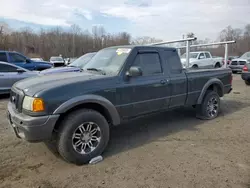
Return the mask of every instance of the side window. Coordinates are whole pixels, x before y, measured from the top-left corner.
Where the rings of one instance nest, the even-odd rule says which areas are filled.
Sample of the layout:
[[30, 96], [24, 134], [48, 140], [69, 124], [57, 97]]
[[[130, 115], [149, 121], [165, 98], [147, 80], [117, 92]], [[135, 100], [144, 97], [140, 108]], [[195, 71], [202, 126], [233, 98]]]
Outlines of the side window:
[[171, 50], [167, 51], [164, 52], [166, 62], [169, 66], [172, 73], [181, 73], [182, 68], [182, 64], [181, 64], [179, 56], [176, 50], [172, 51], [173, 50], [169, 51]]
[[162, 73], [162, 69], [160, 61], [159, 54], [157, 53], [139, 53], [136, 57], [135, 61], [134, 62], [133, 66], [138, 66], [142, 69], [143, 75], [143, 76], [147, 76], [157, 74]]
[[0, 64], [0, 72], [17, 72], [17, 68], [13, 66], [4, 64]]
[[18, 54], [14, 53], [9, 53], [9, 54], [11, 61], [11, 62], [16, 63], [22, 63], [26, 62], [26, 58]]
[[206, 54], [205, 52], [206, 58], [211, 58], [210, 54], [206, 52]]
[[204, 59], [205, 57], [204, 53], [200, 53], [199, 58], [200, 59]]
[[0, 54], [0, 61], [7, 62], [7, 56], [5, 52], [1, 53]]

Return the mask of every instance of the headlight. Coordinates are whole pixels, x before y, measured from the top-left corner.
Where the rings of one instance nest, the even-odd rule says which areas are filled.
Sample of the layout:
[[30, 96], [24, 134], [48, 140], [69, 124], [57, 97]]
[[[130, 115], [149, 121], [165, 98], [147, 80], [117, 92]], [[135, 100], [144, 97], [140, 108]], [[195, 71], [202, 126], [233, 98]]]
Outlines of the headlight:
[[29, 96], [25, 96], [24, 100], [23, 101], [23, 106], [22, 104], [23, 109], [24, 109], [35, 112], [40, 112], [45, 110], [45, 107], [43, 99], [39, 98], [34, 98]]

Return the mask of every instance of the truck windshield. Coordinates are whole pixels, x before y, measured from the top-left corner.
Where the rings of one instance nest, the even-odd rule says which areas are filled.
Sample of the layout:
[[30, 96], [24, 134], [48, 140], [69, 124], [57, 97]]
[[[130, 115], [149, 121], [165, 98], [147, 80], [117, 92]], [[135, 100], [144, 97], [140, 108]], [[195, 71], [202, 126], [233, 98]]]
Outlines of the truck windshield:
[[98, 70], [103, 72], [106, 74], [113, 74], [117, 75], [122, 67], [131, 50], [130, 48], [109, 48], [101, 50], [84, 66], [84, 70], [93, 70], [97, 71]]
[[240, 58], [243, 59], [250, 59], [250, 52], [247, 52], [243, 54]]
[[[189, 56], [191, 57], [189, 58], [197, 58], [197, 57], [199, 53], [193, 52], [191, 52]], [[186, 58], [186, 53], [185, 53], [180, 57], [182, 58]]]

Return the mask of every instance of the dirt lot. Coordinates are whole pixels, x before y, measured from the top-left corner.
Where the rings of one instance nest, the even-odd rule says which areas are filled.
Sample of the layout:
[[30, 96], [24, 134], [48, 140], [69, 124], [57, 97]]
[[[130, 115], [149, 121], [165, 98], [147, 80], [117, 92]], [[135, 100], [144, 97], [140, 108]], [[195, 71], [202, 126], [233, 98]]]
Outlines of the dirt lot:
[[235, 75], [233, 85], [234, 91], [229, 95], [223, 98], [222, 103], [222, 111], [220, 115], [217, 119], [210, 121], [197, 120], [195, 117], [195, 111], [191, 108], [181, 109], [156, 115], [138, 120], [126, 125], [120, 126], [111, 131], [111, 139], [108, 150], [105, 152], [103, 161], [95, 165], [76, 166], [65, 162], [55, 154], [51, 153], [43, 143], [30, 144], [16, 138], [8, 124], [5, 116], [7, 99], [0, 99], [0, 187], [8, 188], [12, 187], [59, 188], [74, 188], [78, 187], [91, 188], [97, 187], [128, 188], [138, 187], [142, 188], [153, 187], [193, 187], [210, 187], [214, 188], [225, 187], [250, 187], [250, 123], [250, 87], [245, 86], [239, 75]]

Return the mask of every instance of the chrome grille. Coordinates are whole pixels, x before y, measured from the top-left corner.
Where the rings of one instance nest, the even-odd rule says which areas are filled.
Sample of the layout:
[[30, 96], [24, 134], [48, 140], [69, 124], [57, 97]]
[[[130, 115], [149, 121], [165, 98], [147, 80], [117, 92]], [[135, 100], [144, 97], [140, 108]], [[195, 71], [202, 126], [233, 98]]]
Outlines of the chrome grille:
[[14, 108], [19, 112], [23, 111], [22, 110], [22, 103], [24, 96], [23, 92], [19, 90], [12, 88], [10, 94], [10, 101], [13, 105]]
[[232, 60], [231, 65], [238, 65], [238, 62], [237, 61], [233, 61]]

